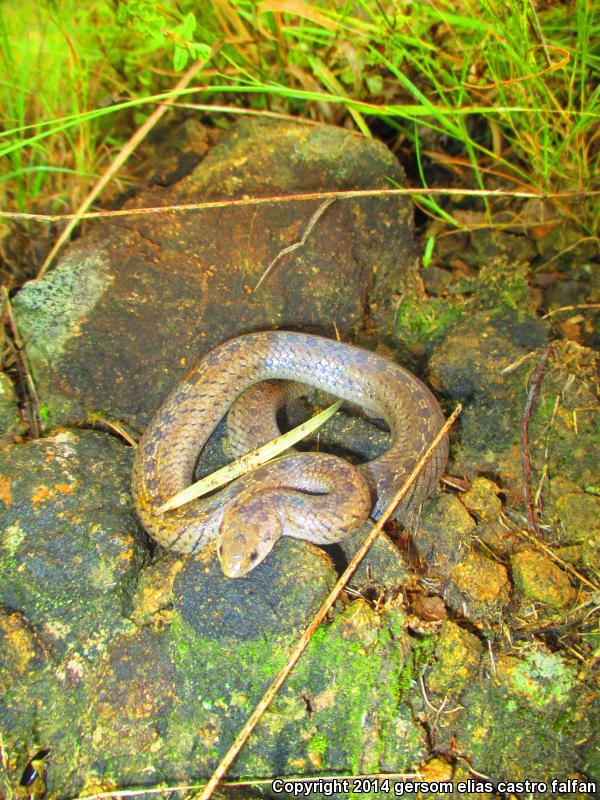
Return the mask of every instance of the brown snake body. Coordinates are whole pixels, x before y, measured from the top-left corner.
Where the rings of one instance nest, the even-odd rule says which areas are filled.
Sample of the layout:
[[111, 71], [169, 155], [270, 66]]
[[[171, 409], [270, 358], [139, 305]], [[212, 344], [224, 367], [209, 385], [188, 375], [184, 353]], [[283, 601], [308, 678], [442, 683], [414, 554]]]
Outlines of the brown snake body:
[[[436, 399], [422, 382], [394, 362], [366, 350], [313, 335], [292, 332], [272, 331], [242, 336], [224, 343], [207, 354], [169, 395], [147, 427], [135, 453], [133, 475], [133, 493], [137, 514], [148, 533], [164, 547], [182, 553], [196, 553], [215, 538], [224, 573], [234, 578], [246, 574], [264, 558], [281, 535], [290, 535], [320, 544], [340, 541], [371, 513], [377, 518], [445, 421]], [[279, 433], [274, 413], [285, 400], [285, 384], [275, 383], [247, 391], [253, 385], [266, 380], [302, 382], [357, 404], [386, 421], [391, 431], [391, 445], [382, 456], [356, 468], [338, 457], [319, 453], [294, 454], [258, 468], [216, 494], [161, 514], [155, 511], [172, 496], [190, 484], [198, 454], [217, 425], [234, 403], [228, 419], [229, 437], [238, 455], [256, 448]], [[432, 493], [445, 465], [449, 445], [444, 438], [402, 503], [397, 516], [404, 518]]]

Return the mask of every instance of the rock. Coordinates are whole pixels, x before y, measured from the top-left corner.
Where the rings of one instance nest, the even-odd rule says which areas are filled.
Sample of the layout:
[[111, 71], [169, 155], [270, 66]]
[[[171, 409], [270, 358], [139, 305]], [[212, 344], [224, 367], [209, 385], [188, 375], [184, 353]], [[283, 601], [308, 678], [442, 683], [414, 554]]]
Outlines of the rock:
[[558, 655], [540, 649], [530, 651], [523, 659], [512, 655], [502, 655], [497, 662], [497, 676], [519, 700], [533, 710], [551, 710], [555, 712], [567, 703], [575, 686], [575, 668]]
[[[587, 284], [580, 281], [565, 281], [559, 282], [555, 281], [548, 286], [544, 294], [546, 307], [551, 310], [568, 306], [576, 305], [587, 302], [589, 288]], [[573, 316], [573, 310], [571, 309], [568, 314], [565, 311], [566, 316]]]
[[[104, 776], [118, 780], [120, 786], [138, 780], [143, 773], [145, 782], [159, 780], [173, 738], [169, 730], [172, 719], [180, 704], [176, 665], [171, 648], [171, 639], [165, 631], [156, 631], [146, 628], [121, 637], [109, 647], [103, 660], [98, 665], [93, 678], [86, 686], [91, 705], [88, 727], [83, 734], [83, 742], [96, 753], [95, 757], [82, 759], [83, 774], [90, 774], [95, 762]], [[66, 776], [56, 769], [56, 789], [67, 781], [69, 785], [77, 785], [82, 779], [74, 774]], [[170, 754], [175, 757], [173, 772], [177, 773], [182, 767], [175, 751]]]
[[3, 487], [0, 556], [3, 579], [0, 589], [0, 603], [20, 612], [39, 633], [48, 650], [59, 660], [75, 654], [85, 662], [119, 633], [121, 613], [137, 579], [137, 571], [148, 555], [138, 529], [130, 497], [130, 477], [132, 450], [106, 434], [83, 431], [78, 433], [60, 432], [51, 437], [13, 446], [0, 451], [0, 482]]
[[[399, 549], [382, 530], [378, 536], [349, 582], [349, 587], [357, 591], [372, 589], [382, 592], [393, 591], [407, 584], [408, 578], [408, 569]], [[370, 531], [374, 523], [369, 521], [360, 527], [347, 538], [340, 542], [338, 546], [343, 555], [343, 560], [337, 560], [337, 565], [340, 570], [346, 567]]]
[[[15, 786], [27, 757], [42, 745], [52, 749], [45, 776], [49, 799], [78, 794], [87, 786], [111, 787], [199, 779], [210, 774], [284, 662], [288, 651], [335, 583], [336, 574], [326, 553], [310, 544], [285, 538], [267, 560], [243, 580], [224, 579], [211, 546], [193, 560], [154, 549], [154, 561], [134, 519], [129, 488], [132, 450], [108, 435], [89, 431], [59, 432], [52, 437], [6, 448], [0, 454], [2, 520], [0, 610], [0, 676], [5, 691], [0, 710], [0, 732], [8, 757], [2, 761], [3, 778]], [[400, 698], [397, 683], [411, 674], [410, 645], [404, 612], [389, 607], [382, 616], [363, 600], [353, 603], [313, 637], [308, 650], [231, 771], [235, 774], [277, 775], [320, 769], [346, 772], [356, 763], [366, 772], [419, 763], [426, 751], [425, 736]]]
[[413, 542], [418, 555], [427, 563], [428, 567], [443, 576], [449, 575], [455, 565], [465, 558], [471, 547], [476, 528], [475, 523], [458, 499], [448, 494], [442, 494], [427, 503], [419, 520], [419, 525], [413, 535]]
[[462, 434], [461, 448], [480, 451], [484, 458], [490, 453], [483, 463], [488, 470], [494, 463], [493, 458], [510, 444], [518, 434], [518, 423], [525, 400], [522, 387], [516, 390], [514, 373], [502, 371], [517, 362], [533, 349], [544, 343], [546, 332], [543, 322], [529, 318], [521, 321], [515, 314], [496, 315], [483, 312], [456, 326], [440, 345], [435, 349], [429, 365], [431, 383], [449, 396], [453, 401], [465, 404], [460, 423]]
[[581, 229], [575, 224], [558, 224], [550, 230], [548, 234], [537, 239], [536, 246], [540, 255], [545, 259], [552, 260], [553, 264], [557, 261], [568, 267], [590, 260], [594, 260], [598, 255], [597, 243], [581, 236]]
[[593, 572], [598, 573], [600, 566], [600, 538], [597, 533], [593, 534], [589, 534], [583, 541], [581, 556], [581, 560], [584, 566]]
[[[433, 386], [465, 405], [459, 421], [460, 442], [453, 452], [455, 468], [470, 476], [480, 473], [500, 475], [508, 504], [522, 507], [523, 499], [520, 425], [527, 400], [527, 376], [534, 370], [537, 358], [531, 356], [542, 341], [544, 326], [537, 320], [484, 313], [460, 324], [437, 346], [430, 362], [430, 380]], [[582, 488], [593, 484], [600, 469], [600, 447], [592, 412], [580, 410], [599, 408], [593, 387], [597, 356], [574, 342], [553, 342], [529, 424], [532, 487], [537, 487], [543, 473], [554, 479], [559, 475]]]
[[428, 690], [432, 695], [445, 696], [449, 692], [456, 697], [476, 675], [478, 671], [483, 649], [479, 640], [476, 636], [455, 623], [448, 620], [441, 627], [435, 651], [435, 661], [426, 674], [426, 682]]
[[461, 496], [461, 501], [472, 515], [484, 522], [496, 521], [502, 510], [502, 503], [498, 495], [500, 491], [499, 487], [487, 478], [478, 477], [473, 480], [470, 489]]
[[242, 646], [243, 641], [271, 637], [277, 634], [299, 634], [312, 618], [335, 584], [336, 576], [332, 564], [322, 550], [306, 542], [284, 537], [277, 544], [269, 557], [244, 578], [233, 580], [226, 578], [221, 571], [214, 546], [207, 548], [194, 560], [186, 559], [184, 567], [175, 578], [173, 586], [174, 607], [184, 621], [197, 636], [217, 642], [234, 642]]
[[180, 180], [191, 172], [207, 154], [212, 143], [218, 140], [218, 131], [203, 126], [197, 119], [192, 117], [174, 125], [164, 126], [154, 131], [149, 138], [148, 145], [144, 150], [151, 150], [150, 154], [142, 151], [143, 164], [150, 173], [152, 183], [164, 186], [169, 186]]
[[[325, 630], [321, 639], [311, 642], [306, 660], [299, 663], [299, 670], [290, 677], [290, 689], [299, 697], [304, 697], [312, 715], [303, 724], [312, 726], [314, 732], [304, 759], [310, 760], [310, 745], [318, 735], [319, 749], [325, 754], [320, 769], [337, 770], [350, 757], [357, 773], [393, 771], [392, 764], [415, 765], [423, 758], [426, 751], [424, 732], [411, 717], [410, 710], [398, 692], [399, 681], [405, 681], [412, 672], [410, 657], [410, 639], [404, 631], [405, 618], [401, 612], [389, 607], [383, 615], [377, 615], [363, 599], [353, 603]], [[307, 737], [296, 727], [296, 740], [305, 754]], [[288, 761], [280, 773], [288, 774], [292, 764]], [[340, 714], [340, 702], [348, 709]], [[288, 735], [294, 732], [293, 726]]]
[[[108, 646], [133, 627], [125, 615], [139, 570], [148, 554], [134, 516], [129, 489], [132, 451], [109, 435], [85, 431], [74, 433], [61, 431], [48, 438], [10, 446], [0, 451], [0, 482], [3, 488], [0, 500], [0, 568], [3, 578], [0, 588], [2, 669], [6, 669], [11, 680], [3, 681], [5, 690], [0, 713], [0, 732], [5, 746], [15, 757], [14, 770], [22, 758], [45, 745], [54, 751], [49, 776], [60, 774], [60, 784], [65, 786], [65, 760], [78, 772], [78, 752], [89, 720], [90, 703], [86, 688]], [[18, 783], [18, 777], [11, 773], [11, 783]]]
[[442, 579], [442, 595], [451, 608], [466, 616], [478, 624], [483, 623], [491, 616], [494, 620], [501, 609], [508, 601], [510, 584], [504, 567], [472, 549], [477, 526], [462, 503], [455, 497], [443, 494], [426, 503], [413, 538], [414, 546], [420, 557], [426, 562], [428, 573]]
[[6, 374], [0, 372], [0, 440], [24, 433], [27, 427], [19, 414], [16, 394], [12, 382]]
[[559, 497], [555, 504], [555, 511], [562, 526], [565, 543], [577, 543], [589, 538], [600, 538], [600, 498], [580, 492], [570, 492]]
[[[397, 681], [401, 672], [407, 668], [410, 646], [398, 614], [392, 611], [383, 616], [376, 614], [365, 601], [355, 601], [328, 626], [320, 629], [232, 768], [231, 775], [297, 774], [316, 770], [343, 771], [349, 763], [358, 763], [362, 772], [389, 768], [389, 764], [416, 763], [425, 752], [423, 732], [414, 724], [398, 696]], [[212, 771], [284, 661], [285, 653], [291, 644], [289, 634], [283, 634], [284, 619], [279, 620], [280, 633], [257, 628], [255, 636], [245, 627], [234, 626], [224, 639], [214, 638], [225, 626], [200, 625], [208, 638], [194, 630], [177, 613], [169, 632], [176, 673], [177, 703], [168, 717], [168, 736], [151, 762], [163, 770], [187, 763], [187, 774], [205, 775]], [[206, 607], [199, 612], [218, 623], [217, 614]], [[141, 765], [143, 753], [132, 757]], [[269, 627], [273, 614], [263, 621]], [[235, 639], [239, 631], [245, 638]]]
[[477, 229], [470, 233], [472, 251], [466, 251], [475, 266], [488, 263], [495, 259], [503, 258], [512, 263], [519, 261], [532, 261], [536, 254], [536, 248], [529, 238], [508, 233], [501, 230]]
[[132, 599], [133, 607], [131, 618], [135, 623], [141, 626], [150, 623], [155, 627], [160, 627], [171, 622], [173, 615], [174, 590], [173, 586], [176, 577], [183, 569], [187, 560], [177, 554], [166, 552], [146, 567], [142, 572]]
[[[570, 753], [568, 774], [580, 772], [593, 779], [592, 752], [597, 743], [595, 716], [598, 712], [597, 696], [576, 682], [576, 667], [568, 664], [559, 656], [545, 651], [538, 646], [522, 656], [503, 655], [497, 658], [496, 674], [472, 680], [459, 700], [465, 710], [452, 714], [442, 714], [436, 728], [436, 747], [443, 752], [452, 746], [480, 773], [493, 777], [494, 781], [550, 780], [559, 776], [566, 776], [564, 755]], [[558, 791], [549, 790], [546, 797], [553, 798], [565, 796]], [[582, 752], [581, 741], [586, 743], [587, 752]]]
[[536, 550], [522, 550], [511, 557], [510, 561], [513, 580], [516, 588], [526, 599], [543, 604], [554, 610], [561, 610], [573, 605], [577, 595], [566, 574], [548, 557]]
[[452, 274], [448, 271], [432, 265], [424, 268], [421, 271], [426, 291], [430, 294], [437, 295], [442, 295], [447, 291], [453, 279]]
[[[290, 327], [327, 334], [347, 336], [352, 326], [363, 321], [366, 307], [375, 325], [389, 324], [394, 296], [415, 271], [410, 202], [404, 197], [373, 197], [337, 201], [322, 211], [304, 245], [281, 259], [257, 291], [252, 291], [278, 253], [301, 238], [323, 201], [270, 203], [117, 218], [95, 223], [87, 234], [71, 246], [57, 268], [43, 278], [27, 283], [15, 298], [15, 314], [40, 393], [48, 410], [50, 424], [80, 419], [89, 410], [102, 409], [121, 420], [142, 427], [168, 391], [208, 349], [238, 334], [252, 330]], [[382, 144], [339, 129], [245, 119], [226, 132], [191, 174], [170, 187], [149, 186], [128, 203], [132, 208], [312, 192], [321, 190], [388, 187], [390, 179], [402, 184], [404, 177], [398, 162]]]
[[[426, 623], [435, 623], [448, 619], [448, 612], [442, 598], [436, 595], [426, 595], [419, 592], [417, 593], [408, 593], [408, 597], [410, 601], [410, 610], [420, 622], [416, 622], [413, 617], [413, 627], [419, 626], [419, 628], [427, 630]], [[425, 626], [420, 624], [425, 622]]]
[[453, 609], [480, 625], [489, 626], [498, 618], [502, 609], [508, 602], [510, 594], [510, 585], [506, 569], [503, 565], [476, 551], [471, 551], [452, 570], [449, 581], [444, 588], [444, 597]]

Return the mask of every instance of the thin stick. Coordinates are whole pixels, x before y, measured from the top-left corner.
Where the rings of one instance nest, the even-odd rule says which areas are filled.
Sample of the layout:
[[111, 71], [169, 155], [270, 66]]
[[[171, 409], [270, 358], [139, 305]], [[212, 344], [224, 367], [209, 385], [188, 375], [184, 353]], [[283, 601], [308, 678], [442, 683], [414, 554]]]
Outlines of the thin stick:
[[[68, 215], [69, 222], [60, 235], [39, 270], [38, 278], [43, 276], [53, 261], [55, 257], [67, 241], [80, 220], [86, 218], [86, 211], [138, 146], [162, 117], [176, 98], [175, 94], [165, 99], [154, 111], [123, 147], [105, 172], [81, 204], [74, 215]], [[203, 67], [206, 61], [196, 61], [182, 77], [173, 90], [174, 93], [186, 87], [199, 70]]]
[[12, 307], [7, 289], [3, 285], [2, 290], [6, 320], [12, 339], [11, 344], [14, 351], [18, 373], [25, 386], [25, 406], [29, 420], [31, 435], [34, 439], [40, 438], [42, 431], [41, 419], [39, 414], [40, 402], [27, 360], [24, 347], [12, 311]]
[[314, 226], [325, 211], [336, 199], [335, 197], [325, 199], [311, 217], [300, 240], [280, 250], [264, 271], [251, 293], [256, 292], [265, 279], [266, 279], [277, 262], [285, 255], [290, 253], [303, 246], [306, 242]]
[[600, 308], [600, 303], [583, 303], [585, 304], [568, 305], [553, 309], [546, 313], [542, 318], [544, 319], [553, 315], [560, 312], [567, 311], [583, 309], [596, 309]]
[[432, 195], [470, 197], [507, 197], [529, 199], [572, 199], [585, 196], [587, 198], [600, 195], [600, 190], [555, 192], [544, 193], [528, 191], [482, 190], [438, 187], [424, 188], [411, 187], [398, 189], [378, 189], [318, 192], [210, 201], [197, 203], [174, 204], [167, 206], [161, 206], [97, 211], [71, 214], [42, 214], [13, 212], [0, 209], [0, 218], [22, 219], [53, 223], [70, 220], [79, 220], [154, 214], [169, 212], [270, 204], [313, 200], [331, 197], [338, 199], [349, 199], [361, 197], [386, 196], [411, 196]]
[[580, 581], [585, 584], [595, 592], [600, 591], [600, 587], [588, 579], [569, 563], [556, 554], [553, 550], [535, 537], [530, 533], [522, 529], [520, 529], [516, 532], [523, 536], [544, 552], [564, 569], [571, 573]]
[[521, 423], [521, 446], [523, 490], [530, 529], [537, 532], [538, 528], [531, 492], [531, 465], [529, 445], [529, 423], [534, 403], [537, 396], [542, 378], [550, 352], [550, 347], [546, 347], [542, 353], [532, 380], [528, 395], [526, 404]]
[[[297, 775], [278, 777], [282, 782], [287, 782], [311, 784], [324, 780], [342, 780], [365, 779], [393, 780], [418, 779], [422, 777], [419, 773], [366, 773], [361, 775], [333, 774], [298, 776]], [[107, 798], [132, 797], [147, 794], [159, 794], [195, 790], [204, 788], [206, 784], [185, 784], [163, 787], [148, 787], [137, 789], [114, 790], [88, 795], [79, 796], [73, 800], [103, 800]], [[223, 781], [220, 786], [233, 787], [248, 787], [272, 784], [276, 777], [269, 778]]]
[[399, 503], [406, 494], [440, 443], [454, 423], [463, 407], [459, 404], [420, 459], [368, 535], [329, 595], [303, 633], [293, 649], [286, 663], [259, 702], [206, 785], [198, 800], [209, 800], [221, 780], [240, 751], [304, 651], [315, 632], [333, 605]]

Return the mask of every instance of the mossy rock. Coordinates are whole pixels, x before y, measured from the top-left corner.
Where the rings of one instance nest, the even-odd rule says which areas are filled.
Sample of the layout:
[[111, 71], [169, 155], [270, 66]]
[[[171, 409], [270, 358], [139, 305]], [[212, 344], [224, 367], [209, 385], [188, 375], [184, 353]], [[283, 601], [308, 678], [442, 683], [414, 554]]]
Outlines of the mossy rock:
[[[596, 721], [598, 710], [598, 699], [576, 680], [576, 667], [568, 664], [559, 656], [539, 648], [530, 650], [523, 657], [503, 656], [497, 659], [495, 674], [472, 682], [459, 699], [465, 710], [441, 716], [436, 731], [437, 748], [450, 747], [464, 755], [470, 765], [480, 773], [491, 776], [496, 781], [545, 780], [579, 773], [593, 779], [598, 772], [591, 765], [591, 754], [597, 746]], [[562, 793], [549, 791], [547, 797], [562, 797]], [[582, 741], [591, 749], [582, 752]]]
[[0, 372], [0, 442], [4, 439], [9, 439], [25, 432], [27, 427], [19, 413], [16, 393], [12, 383], [8, 376], [4, 373]]
[[514, 554], [511, 558], [511, 568], [513, 580], [516, 588], [524, 599], [543, 604], [553, 610], [561, 610], [569, 608], [575, 601], [577, 594], [564, 571], [560, 569], [556, 563], [539, 551], [526, 549]]
[[[42, 278], [28, 282], [14, 298], [15, 313], [49, 426], [83, 419], [89, 410], [104, 412], [141, 429], [167, 393], [208, 350], [234, 336], [256, 330], [289, 328], [347, 338], [354, 326], [362, 327], [367, 306], [370, 321], [379, 326], [389, 322], [396, 294], [414, 282], [415, 255], [411, 206], [408, 198], [375, 196], [341, 200], [324, 209], [304, 245], [280, 260], [257, 290], [257, 284], [276, 255], [301, 239], [321, 200], [229, 206], [201, 210], [105, 219], [88, 227], [85, 236], [69, 246], [57, 267]], [[389, 188], [390, 182], [402, 185], [405, 177], [399, 162], [383, 144], [339, 128], [247, 119], [230, 126], [190, 174], [169, 186], [148, 185], [127, 202], [127, 207], [156, 207], [249, 197], [266, 197], [338, 190]]]

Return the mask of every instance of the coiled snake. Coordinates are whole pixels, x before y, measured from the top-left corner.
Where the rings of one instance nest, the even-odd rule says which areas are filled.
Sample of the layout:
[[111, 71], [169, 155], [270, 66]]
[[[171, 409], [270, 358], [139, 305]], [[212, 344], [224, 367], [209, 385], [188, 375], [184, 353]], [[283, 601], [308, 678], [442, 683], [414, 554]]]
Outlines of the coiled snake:
[[[182, 553], [196, 553], [215, 538], [223, 570], [230, 578], [245, 575], [264, 559], [282, 534], [324, 545], [342, 540], [370, 514], [377, 518], [445, 421], [437, 401], [423, 383], [397, 364], [375, 353], [321, 337], [294, 332], [272, 331], [246, 335], [231, 340], [210, 351], [169, 395], [147, 427], [137, 447], [133, 471], [133, 495], [138, 516], [147, 532], [164, 547]], [[275, 413], [285, 401], [287, 381], [305, 383], [359, 405], [389, 424], [392, 443], [382, 456], [357, 467], [333, 455], [318, 453], [296, 453], [258, 468], [216, 494], [160, 514], [155, 510], [191, 482], [198, 454], [217, 425], [233, 405], [228, 418], [228, 436], [237, 455], [250, 451], [279, 434]], [[396, 516], [404, 518], [432, 493], [444, 468], [449, 448], [444, 438], [400, 506]], [[262, 381], [275, 381], [255, 388], [249, 388]]]

